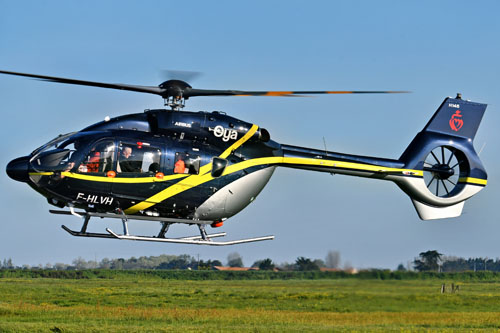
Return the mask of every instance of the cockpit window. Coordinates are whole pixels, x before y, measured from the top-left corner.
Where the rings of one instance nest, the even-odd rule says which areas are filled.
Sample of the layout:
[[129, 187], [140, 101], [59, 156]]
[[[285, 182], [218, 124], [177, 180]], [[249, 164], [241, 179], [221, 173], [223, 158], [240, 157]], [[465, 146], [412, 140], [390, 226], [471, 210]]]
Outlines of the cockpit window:
[[[80, 164], [78, 165], [77, 172], [82, 173], [99, 173], [106, 172], [112, 170], [115, 157], [115, 146], [114, 142], [109, 140], [105, 140], [97, 143], [92, 147], [90, 151]], [[69, 164], [69, 169], [74, 169], [74, 162], [70, 161]]]
[[120, 142], [118, 153], [119, 153], [117, 168], [117, 173], [148, 173], [155, 174], [160, 171], [161, 167], [160, 165], [161, 161], [161, 149], [146, 142], [137, 142], [133, 143], [127, 142]]

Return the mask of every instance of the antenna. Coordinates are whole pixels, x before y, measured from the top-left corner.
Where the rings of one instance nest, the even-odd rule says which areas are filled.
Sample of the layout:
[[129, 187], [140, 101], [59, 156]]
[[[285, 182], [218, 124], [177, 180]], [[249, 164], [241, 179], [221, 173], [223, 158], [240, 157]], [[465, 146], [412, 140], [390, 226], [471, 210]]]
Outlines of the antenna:
[[325, 155], [328, 156], [328, 152], [325, 138], [323, 135], [323, 140], [325, 151]]
[[480, 156], [481, 152], [482, 152], [486, 145], [486, 142], [484, 142], [481, 148], [478, 153], [478, 156]]

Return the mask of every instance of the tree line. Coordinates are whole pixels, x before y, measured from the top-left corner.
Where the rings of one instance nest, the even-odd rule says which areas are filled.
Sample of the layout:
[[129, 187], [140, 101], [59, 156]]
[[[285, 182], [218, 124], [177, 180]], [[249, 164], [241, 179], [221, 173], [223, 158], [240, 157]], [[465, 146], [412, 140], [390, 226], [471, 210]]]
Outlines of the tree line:
[[[189, 254], [175, 255], [168, 255], [132, 257], [128, 259], [121, 258], [115, 259], [104, 258], [100, 261], [92, 260], [86, 260], [80, 257], [73, 260], [71, 264], [60, 263], [31, 266], [27, 265], [16, 266], [11, 258], [0, 260], [0, 269], [20, 269], [53, 270], [64, 271], [94, 269], [118, 270], [212, 270], [216, 266], [243, 267], [243, 259], [237, 252], [233, 252], [228, 255], [224, 264], [218, 259], [199, 260]], [[413, 261], [413, 267], [409, 268], [401, 264], [397, 267], [396, 271], [402, 271], [413, 270], [421, 272], [440, 272], [449, 273], [470, 271], [475, 272], [483, 271], [500, 272], [500, 259], [482, 258], [464, 258], [453, 256], [445, 256], [436, 250], [422, 252]], [[256, 268], [260, 270], [301, 271], [318, 271], [322, 268], [341, 269], [340, 253], [336, 251], [329, 251], [324, 260], [308, 258], [301, 256], [291, 263], [285, 262], [277, 264], [270, 258], [266, 258], [255, 261], [250, 267]], [[344, 271], [353, 268], [347, 261], [343, 266]]]
[[[475, 258], [467, 258], [469, 259], [453, 256], [445, 256], [436, 250], [430, 250], [420, 253], [418, 257], [413, 260], [413, 267], [416, 271], [423, 272], [427, 271], [440, 272], [444, 272], [487, 271], [500, 272], [500, 259], [482, 258], [483, 257]], [[400, 264], [396, 270], [406, 270], [403, 264]]]
[[[216, 259], [200, 260], [188, 254], [176, 255], [163, 254], [158, 256], [150, 256], [132, 257], [128, 259], [121, 258], [115, 259], [105, 258], [99, 261], [93, 260], [87, 260], [80, 257], [73, 260], [71, 264], [59, 263], [31, 266], [27, 265], [18, 266], [14, 265], [11, 259], [5, 259], [0, 264], [0, 269], [34, 269], [57, 270], [61, 271], [66, 270], [102, 269], [121, 270], [137, 270], [141, 269], [176, 270], [180, 269], [201, 270], [212, 270], [216, 266], [225, 266], [220, 260]], [[255, 261], [250, 267], [262, 270], [271, 270], [278, 269], [284, 271], [314, 271], [323, 268], [340, 268], [340, 256], [339, 251], [329, 251], [324, 260], [299, 257], [292, 263], [285, 262], [278, 264], [274, 262], [271, 258], [266, 258]], [[227, 257], [225, 265], [231, 267], [244, 267], [243, 258], [236, 252], [232, 252]], [[350, 268], [350, 264], [346, 263], [344, 268]]]

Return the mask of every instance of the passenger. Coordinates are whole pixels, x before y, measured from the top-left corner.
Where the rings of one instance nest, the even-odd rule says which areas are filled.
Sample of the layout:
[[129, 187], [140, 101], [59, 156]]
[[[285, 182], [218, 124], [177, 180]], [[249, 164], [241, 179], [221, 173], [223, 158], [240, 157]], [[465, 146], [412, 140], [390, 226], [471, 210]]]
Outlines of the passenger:
[[174, 168], [174, 173], [178, 174], [182, 174], [186, 173], [186, 169], [185, 162], [181, 159], [183, 158], [179, 158], [176, 162]]
[[160, 168], [160, 167], [159, 163], [155, 162], [151, 163], [148, 169], [149, 172], [155, 173], [159, 172]]
[[134, 167], [135, 161], [132, 161], [129, 159], [132, 154], [132, 148], [129, 146], [125, 146], [122, 150], [119, 163], [120, 168], [120, 172], [141, 172], [140, 168], [138, 168]]

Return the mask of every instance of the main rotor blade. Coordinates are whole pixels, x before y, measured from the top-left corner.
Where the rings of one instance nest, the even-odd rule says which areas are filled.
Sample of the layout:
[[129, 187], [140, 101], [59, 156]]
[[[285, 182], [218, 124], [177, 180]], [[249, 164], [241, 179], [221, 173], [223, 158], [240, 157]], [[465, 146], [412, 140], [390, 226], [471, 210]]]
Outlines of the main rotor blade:
[[202, 72], [193, 71], [175, 70], [166, 69], [161, 71], [161, 75], [163, 80], [165, 81], [172, 80], [181, 80], [187, 82], [192, 82], [203, 74]]
[[400, 93], [406, 93], [409, 91], [253, 91], [231, 90], [195, 89], [182, 80], [171, 80], [163, 82], [160, 86], [148, 86], [132, 85], [116, 83], [107, 83], [49, 76], [0, 70], [0, 74], [6, 74], [33, 78], [51, 82], [89, 86], [147, 93], [159, 95], [164, 98], [175, 97], [188, 99], [189, 97], [204, 96], [297, 96], [306, 95], [329, 94], [377, 94]]
[[253, 91], [231, 90], [218, 90], [196, 89], [191, 89], [185, 93], [184, 97], [205, 96], [283, 96], [287, 97], [294, 96], [307, 95], [330, 94], [377, 94], [400, 93], [409, 93], [409, 91]]
[[45, 81], [61, 83], [79, 85], [98, 87], [139, 92], [155, 94], [160, 96], [164, 93], [164, 89], [162, 89], [156, 86], [147, 86], [131, 85], [115, 83], [106, 83], [80, 80], [65, 78], [49, 76], [17, 72], [5, 71], [0, 70], [0, 74], [6, 74], [33, 78]]

